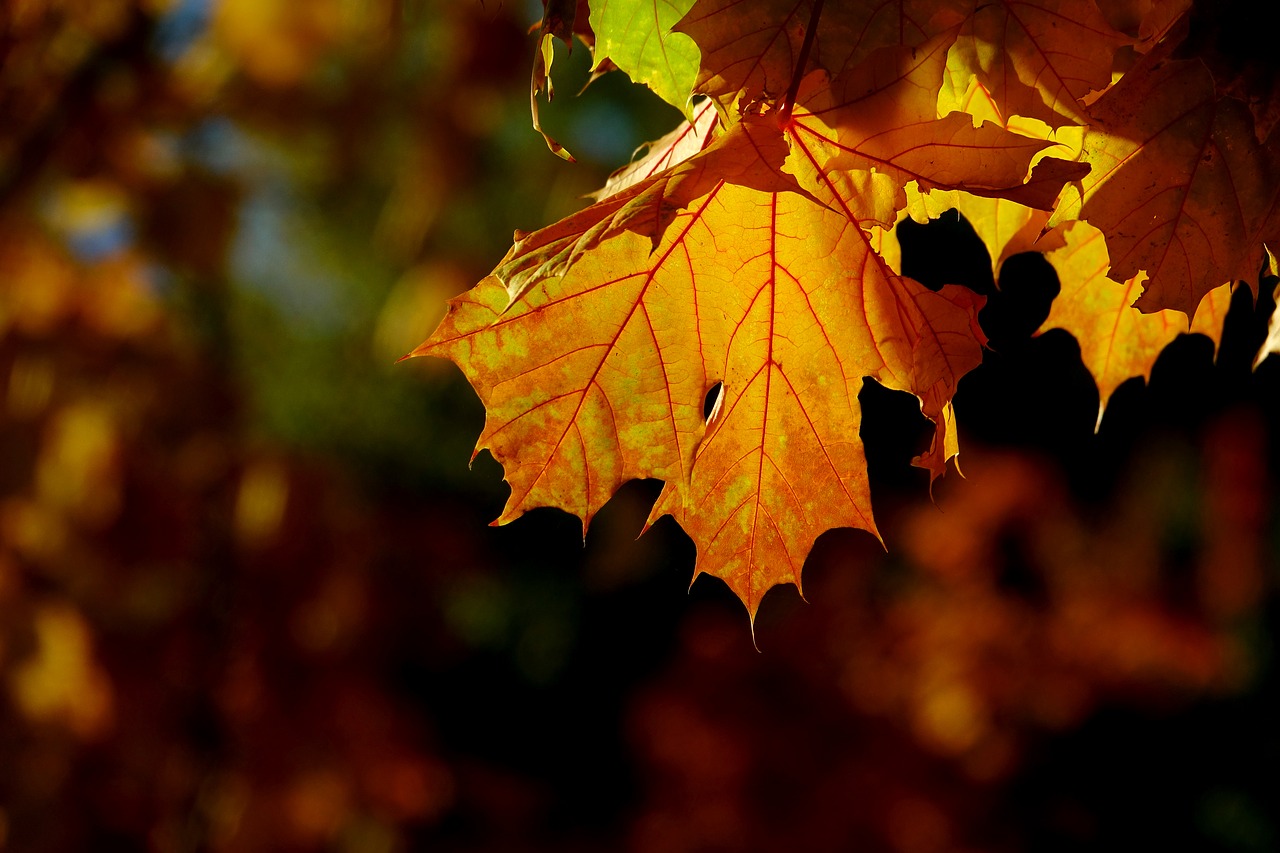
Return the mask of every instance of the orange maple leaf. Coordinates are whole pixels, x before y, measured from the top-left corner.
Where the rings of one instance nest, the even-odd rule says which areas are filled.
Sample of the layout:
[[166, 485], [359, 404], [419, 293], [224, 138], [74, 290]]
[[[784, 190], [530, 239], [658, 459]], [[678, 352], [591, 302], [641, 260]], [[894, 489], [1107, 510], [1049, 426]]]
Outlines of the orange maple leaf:
[[[907, 204], [904, 213], [922, 225], [950, 210], [957, 210], [966, 219], [986, 248], [992, 264], [993, 278], [998, 284], [1003, 263], [1013, 255], [1031, 251], [1046, 252], [1060, 245], [1061, 230], [1045, 231], [1051, 214], [1046, 209], [1031, 207], [999, 195], [977, 196], [963, 191], [935, 189], [923, 192], [916, 183], [906, 186]], [[976, 79], [971, 79], [968, 88], [958, 96], [945, 99], [950, 108], [969, 114], [978, 122], [991, 122], [1023, 135], [1049, 140], [1051, 134], [1056, 142], [1036, 156], [1057, 162], [1056, 168], [1070, 168], [1069, 162], [1061, 157], [1075, 158], [1079, 151], [1061, 140], [1069, 135], [1062, 131], [1051, 132], [1047, 126], [1017, 117], [1005, 118], [990, 92]], [[1057, 158], [1047, 157], [1050, 153], [1063, 155]]]

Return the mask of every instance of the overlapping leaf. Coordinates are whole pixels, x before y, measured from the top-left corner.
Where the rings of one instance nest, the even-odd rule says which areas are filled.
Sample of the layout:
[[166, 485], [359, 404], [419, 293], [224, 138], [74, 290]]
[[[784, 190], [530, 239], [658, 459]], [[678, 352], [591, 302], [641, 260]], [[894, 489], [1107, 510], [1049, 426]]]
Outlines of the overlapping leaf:
[[696, 0], [689, 12], [676, 26], [676, 31], [690, 36], [701, 48], [701, 64], [695, 87], [698, 92], [720, 98], [741, 93], [751, 100], [782, 97], [796, 72], [806, 29], [810, 23], [813, 0]]
[[[1047, 252], [1061, 243], [1061, 230], [1045, 232], [1050, 215], [1046, 210], [1027, 206], [1011, 199], [998, 196], [977, 196], [961, 191], [936, 189], [923, 193], [916, 183], [906, 186], [907, 202], [905, 213], [921, 225], [939, 217], [948, 210], [957, 210], [970, 224], [986, 248], [992, 263], [993, 278], [997, 281], [1004, 261], [1016, 254], [1031, 251]], [[1054, 142], [1036, 156], [1041, 159], [1049, 155], [1061, 162], [1068, 162], [1078, 156], [1078, 146], [1065, 141], [1079, 136], [1075, 129], [1051, 132], [1041, 123], [1016, 117], [1006, 118], [991, 95], [978, 80], [972, 79], [962, 98], [950, 100], [951, 107], [972, 117], [979, 122], [991, 122], [1025, 136]]]
[[1224, 282], [1255, 279], [1262, 260], [1264, 242], [1275, 239], [1276, 186], [1280, 183], [1280, 145], [1258, 143], [1249, 112], [1239, 101], [1217, 96], [1210, 74], [1198, 60], [1176, 61], [1155, 58], [1131, 72], [1096, 103], [1090, 112], [1094, 123], [1085, 136], [1083, 158], [1094, 168], [1081, 182], [1081, 193], [1055, 211], [1054, 224], [1080, 217], [1105, 233], [1115, 281], [1127, 281], [1144, 270], [1150, 278], [1138, 305], [1144, 311], [1172, 308], [1193, 316], [1201, 299]]
[[936, 95], [942, 79], [951, 33], [944, 33], [915, 48], [885, 48], [873, 54], [868, 61], [825, 85], [820, 74], [811, 75], [800, 91], [807, 109], [795, 118], [797, 143], [802, 146], [816, 144], [832, 152], [829, 168], [848, 171], [863, 170], [887, 174], [896, 185], [895, 210], [906, 204], [901, 187], [913, 180], [922, 188], [960, 189], [976, 195], [997, 195], [1035, 208], [1050, 209], [1065, 181], [1079, 177], [1086, 170], [1078, 164], [1045, 157], [1029, 182], [1026, 174], [1035, 155], [1051, 145], [1047, 141], [1014, 133], [989, 121], [975, 128], [968, 114], [954, 113], [938, 119]]
[[[698, 0], [676, 29], [692, 36], [702, 49], [702, 66], [695, 85], [698, 91], [720, 98], [742, 94], [748, 101], [781, 97], [793, 79], [819, 67], [834, 78], [853, 69], [879, 48], [891, 46], [915, 46], [960, 24], [969, 10], [971, 0], [850, 0], [825, 3], [815, 17], [815, 0]], [[807, 31], [815, 25], [814, 44], [805, 68], [797, 68]]]
[[[590, 22], [596, 38], [595, 68], [610, 60], [635, 81], [647, 85], [660, 97], [692, 118], [692, 110], [689, 100], [699, 66], [700, 50], [689, 36], [671, 29], [689, 10], [692, 0], [593, 0], [590, 12]], [[636, 32], [646, 32], [646, 38], [634, 38]]]
[[[939, 431], [920, 463], [937, 475], [957, 449], [949, 403], [959, 377], [980, 362], [982, 337], [975, 318], [982, 298], [956, 286], [935, 293], [896, 274], [875, 252], [864, 224], [893, 220], [895, 192], [881, 192], [887, 174], [826, 170], [815, 118], [801, 112], [785, 128], [792, 142], [806, 120], [809, 146], [796, 146], [790, 158], [778, 114], [748, 116], [705, 150], [664, 173], [637, 182], [563, 223], [522, 238], [491, 278], [455, 302], [437, 334], [414, 354], [445, 355], [462, 365], [490, 413], [479, 444], [503, 464], [513, 491], [502, 522], [534, 506], [559, 505], [588, 521], [623, 481], [652, 476], [667, 482], [653, 513], [674, 515], [699, 547], [699, 569], [723, 577], [754, 612], [765, 590], [780, 582], [795, 582], [814, 538], [835, 525], [874, 530], [858, 428], [857, 395], [865, 375], [916, 395]], [[669, 224], [624, 214], [628, 206], [675, 211]], [[718, 384], [723, 396], [717, 417], [703, 421], [704, 397]], [[1030, 155], [1014, 171], [1025, 174]]]
[[1100, 91], [1110, 84], [1114, 53], [1129, 40], [1113, 30], [1092, 0], [1004, 0], [976, 5], [948, 53], [948, 73], [942, 95], [962, 96], [973, 80], [983, 85], [1007, 117], [1017, 115], [1038, 119], [1053, 127], [1086, 122], [1080, 100], [1093, 91]]
[[1085, 222], [1075, 222], [1065, 227], [1065, 245], [1045, 255], [1058, 274], [1062, 289], [1041, 329], [1064, 328], [1079, 341], [1083, 362], [1093, 376], [1099, 391], [1099, 425], [1110, 396], [1121, 383], [1137, 375], [1147, 379], [1161, 350], [1178, 335], [1189, 331], [1206, 335], [1217, 347], [1231, 299], [1231, 284], [1225, 284], [1211, 291], [1200, 303], [1188, 329], [1186, 316], [1179, 311], [1167, 310], [1144, 314], [1133, 306], [1142, 290], [1141, 274], [1120, 284], [1108, 277], [1109, 261], [1103, 234]]
[[[503, 280], [513, 301], [536, 282], [564, 274], [587, 253], [597, 248], [607, 239], [625, 231], [649, 238], [654, 248], [678, 212], [721, 181], [728, 180], [763, 192], [801, 189], [794, 179], [778, 171], [787, 151], [781, 138], [763, 133], [759, 122], [738, 124], [698, 156], [683, 161], [645, 180], [634, 180], [624, 175], [619, 180], [632, 183], [584, 210], [536, 233], [516, 233], [516, 242], [494, 272]], [[687, 133], [697, 135], [696, 126]]]

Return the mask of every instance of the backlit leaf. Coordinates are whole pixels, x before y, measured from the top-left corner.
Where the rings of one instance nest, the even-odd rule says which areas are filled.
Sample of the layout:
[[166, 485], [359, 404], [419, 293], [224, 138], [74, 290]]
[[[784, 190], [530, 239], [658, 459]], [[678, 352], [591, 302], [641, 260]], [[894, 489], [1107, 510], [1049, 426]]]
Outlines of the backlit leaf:
[[[592, 0], [589, 21], [596, 37], [595, 68], [609, 59], [635, 81], [647, 85], [660, 97], [692, 118], [692, 110], [689, 101], [699, 66], [700, 51], [693, 40], [682, 32], [673, 32], [672, 28], [690, 8], [693, 0]], [[637, 31], [646, 31], [649, 35], [641, 40], [633, 37]]]
[[1067, 200], [1054, 214], [1054, 225], [1075, 218], [1085, 219], [1106, 234], [1113, 279], [1125, 282], [1144, 270], [1150, 278], [1137, 306], [1146, 312], [1169, 308], [1193, 315], [1201, 299], [1224, 282], [1255, 279], [1269, 234], [1261, 231], [1274, 208], [1277, 179], [1280, 175], [1280, 149], [1257, 142], [1248, 110], [1236, 100], [1217, 97], [1211, 77], [1200, 61], [1144, 61], [1092, 107], [1093, 125], [1085, 135], [1083, 159], [1094, 167], [1081, 182], [1082, 193]]
[[[857, 396], [865, 378], [914, 395], [935, 433], [915, 461], [934, 481], [960, 451], [952, 401], [961, 378], [982, 361], [981, 296], [954, 284], [933, 291], [901, 275], [894, 226], [907, 214], [922, 222], [952, 208], [962, 212], [991, 255], [994, 275], [1010, 255], [1045, 251], [1064, 282], [1049, 323], [1077, 333], [1104, 403], [1120, 381], [1149, 372], [1159, 350], [1183, 329], [1176, 316], [1138, 310], [1193, 309], [1209, 294], [1193, 327], [1218, 337], [1230, 289], [1218, 285], [1256, 272], [1268, 241], [1280, 234], [1280, 144], [1259, 144], [1248, 108], [1224, 96], [1201, 61], [1169, 59], [1190, 26], [1178, 3], [1071, 0], [697, 0], [603, 0], [592, 9], [599, 63], [612, 60], [687, 111], [687, 122], [612, 176], [592, 206], [540, 231], [522, 233], [490, 276], [458, 299], [431, 338], [411, 354], [446, 357], [459, 364], [485, 404], [488, 418], [478, 444], [502, 465], [512, 492], [499, 524], [542, 505], [564, 508], [588, 523], [624, 482], [641, 477], [665, 482], [649, 520], [672, 514], [698, 547], [697, 572], [722, 577], [754, 613], [769, 587], [795, 582], [816, 537], [843, 525], [874, 532]], [[686, 41], [699, 49], [693, 91], [711, 96], [694, 107], [688, 95]]]
[[815, 46], [804, 69], [797, 66], [806, 33], [815, 23], [814, 0], [696, 0], [691, 10], [675, 29], [690, 34], [702, 49], [702, 61], [696, 89], [717, 98], [742, 93], [748, 101], [781, 97], [793, 79], [819, 67], [834, 77], [852, 69], [880, 48], [899, 45], [913, 47], [959, 24], [969, 11], [970, 0], [854, 0], [824, 3], [816, 20]]
[[[1061, 231], [1044, 232], [1050, 215], [1046, 210], [1028, 207], [1009, 197], [973, 195], [964, 191], [935, 189], [923, 194], [915, 183], [907, 185], [907, 212], [914, 221], [922, 224], [939, 217], [946, 211], [954, 209], [964, 216], [986, 248], [991, 259], [993, 276], [997, 283], [1003, 262], [1015, 254], [1031, 251], [1049, 251], [1061, 243]], [[940, 98], [940, 112], [944, 101], [952, 109], [968, 114], [978, 123], [991, 122], [1024, 136], [1046, 140], [1055, 143], [1036, 155], [1037, 159], [1050, 159], [1067, 164], [1078, 156], [1079, 129], [1071, 128], [1054, 131], [1036, 120], [1017, 117], [1006, 118], [986, 88], [975, 78], [971, 78], [967, 89], [960, 98]]]
[[977, 5], [948, 53], [948, 87], [959, 87], [958, 97], [973, 80], [984, 86], [1006, 116], [1017, 115], [1039, 119], [1054, 127], [1086, 121], [1079, 101], [1093, 90], [1101, 90], [1110, 84], [1114, 53], [1129, 40], [1112, 30], [1092, 0], [1005, 0]]
[[684, 161], [703, 150], [710, 144], [713, 134], [720, 127], [719, 117], [711, 101], [705, 99], [694, 108], [692, 118], [662, 138], [648, 145], [644, 156], [615, 171], [609, 178], [603, 188], [591, 196], [597, 201], [605, 199]]
[[[776, 583], [800, 583], [800, 570], [815, 538], [835, 525], [875, 530], [860, 439], [857, 395], [866, 376], [920, 397], [923, 412], [938, 424], [934, 443], [919, 461], [936, 476], [957, 449], [949, 404], [959, 377], [980, 362], [983, 338], [975, 320], [982, 298], [954, 285], [936, 293], [895, 273], [878, 255], [857, 211], [871, 211], [870, 226], [884, 213], [874, 201], [853, 201], [846, 194], [873, 187], [875, 175], [834, 177], [810, 151], [797, 147], [778, 173], [777, 146], [786, 147], [784, 129], [765, 115], [735, 126], [715, 145], [672, 170], [705, 192], [676, 213], [657, 243], [625, 228], [606, 228], [593, 248], [550, 274], [533, 272], [518, 289], [502, 282], [511, 269], [528, 270], [520, 255], [557, 241], [531, 234], [487, 280], [451, 304], [450, 313], [429, 341], [413, 353], [447, 356], [462, 366], [489, 412], [478, 448], [489, 449], [503, 466], [513, 491], [500, 523], [536, 506], [559, 506], [588, 521], [624, 482], [637, 477], [661, 478], [666, 484], [652, 515], [673, 514], [699, 548], [698, 570], [722, 577], [754, 613], [764, 593]], [[629, 194], [639, 197], [673, 181], [666, 173], [609, 198], [583, 214]], [[716, 158], [739, 166], [736, 182], [709, 179]], [[723, 394], [717, 416], [703, 420], [704, 398], [719, 383]]]
[[1085, 222], [1075, 222], [1065, 227], [1065, 245], [1045, 255], [1059, 276], [1062, 289], [1040, 331], [1062, 327], [1079, 341], [1083, 362], [1093, 376], [1099, 391], [1099, 425], [1111, 394], [1127, 379], [1140, 376], [1147, 380], [1159, 354], [1176, 336], [1189, 331], [1206, 335], [1217, 347], [1231, 298], [1231, 284], [1225, 284], [1211, 291], [1199, 304], [1189, 328], [1184, 313], [1168, 310], [1144, 314], [1133, 305], [1142, 291], [1142, 274], [1119, 284], [1108, 277], [1109, 263], [1103, 234]]
[[900, 187], [913, 180], [923, 188], [961, 189], [977, 195], [1000, 195], [1040, 209], [1051, 208], [1064, 182], [1081, 174], [1080, 165], [1042, 160], [1046, 172], [1057, 171], [1056, 177], [1025, 184], [1034, 157], [1051, 143], [1009, 131], [989, 121], [975, 128], [969, 116], [957, 112], [938, 119], [936, 103], [951, 33], [941, 34], [918, 48], [886, 48], [871, 56], [868, 61], [826, 84], [821, 74], [811, 75], [800, 89], [806, 112], [795, 117], [797, 140], [800, 145], [817, 145], [830, 152], [829, 169], [868, 170], [890, 175], [898, 186], [893, 204], [897, 209], [905, 204]]
[[812, 12], [812, 0], [760, 0], [750, 3], [739, 0], [696, 0], [689, 12], [675, 27], [676, 31], [690, 36], [701, 48], [701, 67], [696, 79], [696, 91], [716, 97], [722, 97], [743, 91], [748, 99], [781, 97], [792, 79]]
[[787, 150], [781, 136], [769, 133], [759, 121], [738, 124], [699, 156], [684, 161], [646, 180], [635, 182], [581, 212], [532, 234], [518, 233], [513, 247], [496, 270], [515, 301], [535, 280], [566, 273], [585, 253], [624, 230], [649, 238], [655, 247], [678, 211], [723, 179], [763, 191], [802, 190], [792, 177], [780, 171]]

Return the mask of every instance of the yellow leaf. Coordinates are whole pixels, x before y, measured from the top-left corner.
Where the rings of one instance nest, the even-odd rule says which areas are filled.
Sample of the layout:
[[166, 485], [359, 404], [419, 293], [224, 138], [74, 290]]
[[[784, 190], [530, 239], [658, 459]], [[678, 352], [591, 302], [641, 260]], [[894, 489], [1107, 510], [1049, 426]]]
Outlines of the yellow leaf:
[[1040, 331], [1062, 327], [1079, 341], [1083, 362], [1094, 378], [1099, 390], [1098, 425], [1112, 392], [1127, 379], [1140, 376], [1147, 380], [1162, 349], [1180, 334], [1190, 331], [1207, 335], [1217, 348], [1231, 297], [1231, 285], [1223, 285], [1210, 292], [1200, 304], [1189, 329], [1184, 314], [1171, 310], [1145, 314], [1133, 306], [1142, 290], [1142, 274], [1119, 284], [1110, 278], [1106, 244], [1100, 232], [1083, 221], [1065, 227], [1065, 245], [1045, 255], [1058, 274], [1062, 289]]

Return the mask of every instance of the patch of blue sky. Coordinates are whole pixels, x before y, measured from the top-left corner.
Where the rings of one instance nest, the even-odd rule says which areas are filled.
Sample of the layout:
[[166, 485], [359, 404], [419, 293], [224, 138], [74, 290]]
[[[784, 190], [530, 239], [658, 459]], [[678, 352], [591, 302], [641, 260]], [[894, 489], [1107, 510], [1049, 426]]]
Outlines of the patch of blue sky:
[[214, 0], [177, 0], [158, 20], [152, 36], [152, 47], [156, 54], [169, 63], [177, 62], [206, 30], [211, 19]]
[[231, 119], [215, 115], [202, 120], [185, 133], [180, 143], [183, 154], [188, 161], [215, 174], [227, 175], [244, 170], [259, 158], [253, 143]]
[[265, 298], [288, 321], [291, 328], [303, 334], [331, 335], [341, 332], [348, 323], [349, 313], [343, 280], [325, 263], [313, 240], [306, 238], [298, 206], [285, 182], [275, 181], [261, 184], [241, 205], [238, 225], [230, 253], [230, 270], [239, 287]]
[[120, 214], [112, 217], [94, 221], [91, 225], [71, 228], [64, 232], [64, 239], [69, 249], [77, 259], [87, 263], [93, 263], [120, 253], [133, 244], [135, 237], [134, 225], [127, 215]]
[[577, 158], [585, 157], [612, 167], [629, 161], [637, 145], [640, 134], [635, 123], [626, 110], [614, 103], [603, 101], [588, 101], [584, 98], [572, 118], [570, 133], [565, 135], [573, 140], [572, 150]]

